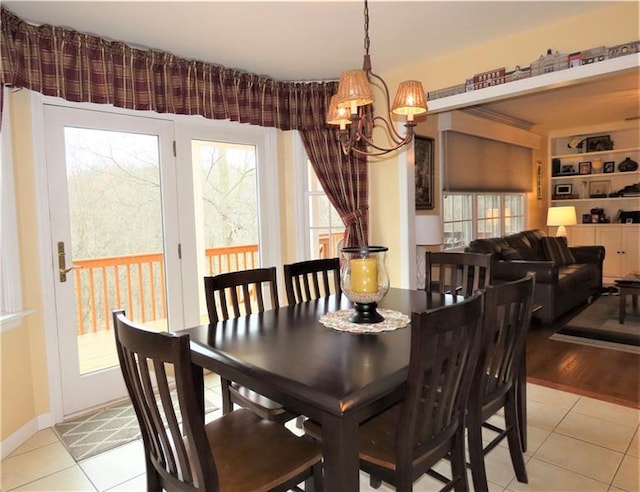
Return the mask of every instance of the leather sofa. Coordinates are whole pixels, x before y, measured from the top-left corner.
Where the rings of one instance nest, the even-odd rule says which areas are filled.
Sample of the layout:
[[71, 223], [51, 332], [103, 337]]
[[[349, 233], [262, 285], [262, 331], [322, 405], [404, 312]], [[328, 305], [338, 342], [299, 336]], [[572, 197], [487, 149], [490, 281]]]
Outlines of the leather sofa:
[[473, 240], [466, 249], [466, 251], [493, 255], [492, 276], [494, 282], [517, 279], [529, 272], [535, 273], [535, 282], [534, 305], [540, 307], [533, 316], [541, 320], [543, 324], [550, 324], [559, 317], [602, 291], [602, 269], [605, 252], [604, 246], [591, 246], [567, 247], [566, 238], [548, 237], [543, 231], [535, 229], [497, 238], [486, 238]]

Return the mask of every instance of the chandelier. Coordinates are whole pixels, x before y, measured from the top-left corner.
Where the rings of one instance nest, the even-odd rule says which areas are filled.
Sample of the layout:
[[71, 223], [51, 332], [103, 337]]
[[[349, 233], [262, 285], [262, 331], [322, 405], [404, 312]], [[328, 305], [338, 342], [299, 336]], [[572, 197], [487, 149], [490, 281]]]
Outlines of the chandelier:
[[[341, 75], [337, 92], [331, 99], [327, 115], [327, 124], [339, 125], [339, 140], [344, 154], [354, 153], [372, 156], [380, 156], [398, 150], [412, 141], [415, 127], [414, 116], [427, 112], [425, 92], [421, 82], [413, 80], [401, 82], [391, 106], [388, 86], [381, 77], [373, 73], [369, 51], [370, 46], [368, 1], [364, 0], [364, 44], [365, 52], [362, 70], [350, 70]], [[374, 116], [372, 83], [381, 86], [386, 99], [386, 108], [387, 118], [380, 116]], [[387, 136], [389, 146], [383, 146], [373, 142], [373, 131], [375, 127], [382, 127]], [[392, 122], [392, 114], [406, 117], [405, 128], [405, 135], [401, 135]]]

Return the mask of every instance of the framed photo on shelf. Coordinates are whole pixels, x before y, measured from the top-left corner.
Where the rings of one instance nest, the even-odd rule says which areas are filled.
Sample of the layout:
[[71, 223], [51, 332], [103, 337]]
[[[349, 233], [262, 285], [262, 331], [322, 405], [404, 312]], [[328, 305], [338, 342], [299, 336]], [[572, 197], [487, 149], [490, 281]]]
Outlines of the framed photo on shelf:
[[582, 175], [591, 174], [592, 168], [592, 163], [589, 161], [584, 161], [579, 163], [579, 174]]
[[610, 193], [611, 181], [606, 181], [593, 181], [589, 182], [589, 198], [603, 198], [608, 197], [609, 193]]
[[416, 135], [414, 143], [415, 147], [415, 206], [416, 210], [428, 210], [434, 208], [434, 139]]
[[554, 195], [556, 196], [571, 195], [572, 193], [572, 188], [573, 188], [572, 184], [556, 184], [554, 188]]
[[603, 165], [603, 173], [614, 173], [615, 171], [615, 162], [613, 161], [605, 161]]
[[610, 135], [602, 135], [600, 136], [588, 137], [586, 140], [586, 152], [593, 152], [602, 151], [613, 150], [613, 146], [614, 142], [611, 140]]

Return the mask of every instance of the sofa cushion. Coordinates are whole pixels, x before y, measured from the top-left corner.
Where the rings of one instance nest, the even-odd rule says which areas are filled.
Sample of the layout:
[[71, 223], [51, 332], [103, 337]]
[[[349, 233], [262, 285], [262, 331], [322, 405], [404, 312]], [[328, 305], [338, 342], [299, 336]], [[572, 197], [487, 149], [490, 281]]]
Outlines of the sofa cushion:
[[521, 257], [521, 259], [528, 260], [542, 260], [545, 258], [541, 258], [536, 250], [538, 248], [534, 248], [529, 240], [525, 235], [521, 233], [510, 235], [505, 237], [505, 239], [511, 248], [515, 249]]
[[476, 253], [489, 254], [497, 254], [499, 255], [502, 250], [510, 247], [504, 238], [490, 238], [476, 239], [471, 241], [468, 247], [468, 251]]
[[542, 249], [542, 244], [541, 239], [547, 235], [544, 232], [538, 229], [532, 230], [525, 230], [520, 233], [528, 239], [536, 257], [539, 260], [545, 260], [546, 258]]
[[576, 261], [568, 247], [567, 241], [566, 237], [561, 236], [559, 237], [545, 237], [541, 238], [542, 248], [544, 252], [546, 259], [553, 262], [556, 266], [561, 266], [574, 264]]
[[500, 251], [500, 255], [503, 257], [501, 258], [508, 261], [515, 260], [519, 260], [523, 259], [519, 252], [515, 249], [510, 247], [506, 248], [505, 248]]
[[596, 288], [598, 285], [598, 267], [594, 264], [573, 264], [570, 265], [559, 267], [558, 272], [559, 281], [558, 282], [558, 289], [564, 291], [581, 291], [587, 288]]

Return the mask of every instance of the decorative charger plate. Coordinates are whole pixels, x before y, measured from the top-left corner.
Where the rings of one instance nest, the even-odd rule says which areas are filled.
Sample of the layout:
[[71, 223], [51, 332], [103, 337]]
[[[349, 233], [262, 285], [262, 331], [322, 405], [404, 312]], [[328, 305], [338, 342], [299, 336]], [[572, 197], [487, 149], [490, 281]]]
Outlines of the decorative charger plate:
[[377, 333], [387, 331], [392, 331], [407, 326], [410, 322], [409, 316], [397, 311], [385, 309], [377, 309], [378, 313], [384, 317], [384, 321], [373, 324], [352, 323], [348, 319], [354, 311], [354, 309], [348, 309], [328, 313], [322, 316], [319, 321], [323, 325], [339, 331], [344, 331], [352, 333]]

